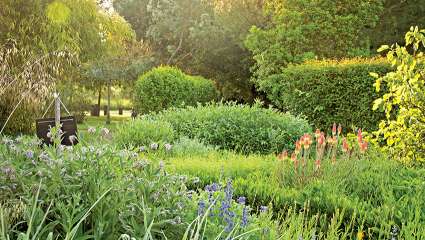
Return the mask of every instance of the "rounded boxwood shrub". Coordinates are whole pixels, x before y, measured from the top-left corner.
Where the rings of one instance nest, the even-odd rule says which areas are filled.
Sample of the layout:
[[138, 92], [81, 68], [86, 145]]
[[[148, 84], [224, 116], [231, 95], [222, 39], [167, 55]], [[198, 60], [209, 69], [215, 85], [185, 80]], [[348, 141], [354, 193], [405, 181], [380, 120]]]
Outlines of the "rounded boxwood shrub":
[[159, 119], [165, 121], [170, 122], [178, 136], [186, 136], [190, 138], [197, 138], [205, 143], [225, 149], [230, 149], [245, 153], [270, 153], [282, 151], [284, 149], [293, 149], [293, 144], [303, 133], [312, 131], [307, 121], [293, 116], [286, 113], [281, 113], [273, 109], [262, 108], [257, 104], [253, 106], [241, 105], [233, 103], [225, 104], [213, 103], [205, 106], [189, 107], [182, 109], [172, 109], [153, 115], [153, 119]]
[[384, 114], [380, 112], [372, 111], [373, 101], [379, 97], [373, 85], [375, 81], [369, 74], [371, 72], [382, 74], [390, 71], [390, 66], [384, 59], [350, 59], [352, 60], [334, 61], [314, 61], [299, 65], [294, 65], [284, 69], [281, 74], [273, 75], [266, 79], [257, 80], [256, 84], [258, 88], [266, 93], [268, 99], [278, 108], [296, 114], [304, 115], [314, 127], [322, 129], [327, 129], [335, 122], [348, 127], [354, 126], [363, 128], [369, 130], [373, 130], [377, 129], [379, 122], [384, 118]]
[[153, 143], [171, 143], [174, 139], [174, 131], [170, 123], [162, 121], [156, 121], [148, 119], [138, 119], [126, 122], [119, 125], [117, 129], [114, 137], [114, 141], [120, 146], [148, 146]]
[[205, 103], [217, 99], [218, 93], [213, 81], [204, 78], [200, 76], [191, 76], [184, 73], [177, 68], [165, 66], [161, 66], [153, 69], [150, 71], [140, 76], [135, 85], [135, 93], [134, 104], [137, 111], [141, 113], [155, 112], [172, 107], [178, 107], [184, 105], [189, 105], [193, 106], [199, 103]]

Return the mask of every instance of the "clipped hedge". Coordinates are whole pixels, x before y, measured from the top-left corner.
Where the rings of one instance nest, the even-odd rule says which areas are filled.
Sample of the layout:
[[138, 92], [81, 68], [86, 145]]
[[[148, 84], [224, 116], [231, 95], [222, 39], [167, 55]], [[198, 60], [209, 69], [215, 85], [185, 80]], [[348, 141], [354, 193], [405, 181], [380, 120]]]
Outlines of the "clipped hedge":
[[371, 71], [381, 75], [390, 71], [390, 65], [383, 59], [351, 59], [340, 61], [314, 61], [299, 65], [294, 65], [284, 69], [281, 74], [274, 75], [266, 79], [258, 80], [256, 83], [259, 89], [265, 92], [269, 100], [280, 109], [286, 110], [297, 115], [304, 115], [314, 127], [322, 129], [327, 129], [335, 122], [340, 123], [344, 126], [351, 127], [351, 126], [360, 127], [369, 130], [373, 130], [377, 129], [379, 123], [384, 117], [384, 113], [372, 111], [373, 101], [380, 96], [375, 90], [373, 85], [375, 81], [369, 74]]
[[177, 68], [165, 66], [161, 66], [153, 69], [150, 71], [140, 76], [135, 85], [134, 104], [137, 111], [141, 113], [157, 112], [172, 107], [178, 107], [184, 105], [194, 106], [198, 103], [204, 103], [209, 102], [218, 98], [218, 92], [213, 81], [204, 78], [199, 76], [189, 76]]
[[273, 109], [266, 109], [256, 105], [252, 106], [240, 105], [233, 103], [225, 104], [216, 103], [205, 106], [189, 107], [182, 109], [171, 109], [155, 115], [153, 117], [170, 123], [178, 136], [186, 136], [190, 138], [197, 138], [205, 143], [225, 149], [235, 150], [239, 152], [248, 153], [269, 153], [282, 151], [284, 149], [293, 149], [295, 140], [304, 133], [311, 131], [309, 124], [304, 120], [288, 114], [281, 113]]

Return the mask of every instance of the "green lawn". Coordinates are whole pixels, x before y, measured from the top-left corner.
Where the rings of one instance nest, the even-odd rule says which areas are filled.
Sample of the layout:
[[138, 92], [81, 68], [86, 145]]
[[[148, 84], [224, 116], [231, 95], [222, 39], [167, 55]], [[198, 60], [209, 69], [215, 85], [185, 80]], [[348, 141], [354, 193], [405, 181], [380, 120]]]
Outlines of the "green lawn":
[[111, 124], [106, 124], [106, 116], [103, 116], [103, 112], [101, 112], [101, 116], [97, 117], [89, 116], [87, 116], [83, 124], [78, 124], [78, 129], [86, 132], [89, 127], [94, 127], [98, 128], [101, 127], [105, 127], [112, 130], [116, 128], [117, 124], [118, 124], [124, 121], [131, 119], [131, 112], [129, 111], [124, 111], [123, 115], [118, 115], [118, 111], [111, 111]]

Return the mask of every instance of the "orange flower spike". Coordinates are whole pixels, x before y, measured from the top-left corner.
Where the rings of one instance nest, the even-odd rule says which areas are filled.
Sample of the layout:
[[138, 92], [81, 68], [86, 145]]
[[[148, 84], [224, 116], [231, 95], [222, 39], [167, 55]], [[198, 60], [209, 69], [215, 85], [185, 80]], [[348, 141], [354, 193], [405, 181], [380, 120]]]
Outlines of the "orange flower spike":
[[345, 151], [345, 153], [349, 151], [349, 146], [347, 142], [346, 138], [343, 138], [342, 149], [344, 153]]
[[284, 151], [278, 155], [278, 159], [282, 161], [287, 159], [288, 155], [287, 151], [286, 150]]
[[334, 123], [332, 129], [332, 135], [336, 135], [337, 129], [336, 123]]
[[300, 143], [301, 146], [304, 145], [305, 135], [304, 135], [302, 136], [301, 137], [299, 141], [300, 141]]
[[319, 159], [318, 158], [315, 162], [316, 168], [316, 170], [320, 169], [321, 164], [321, 160]]
[[342, 127], [340, 123], [338, 126], [338, 135], [341, 135], [342, 131]]
[[301, 143], [298, 139], [296, 142], [295, 154], [296, 152], [298, 154], [300, 152], [301, 148]]
[[298, 162], [296, 153], [294, 153], [296, 152], [292, 153], [291, 157], [291, 161], [294, 163], [294, 167], [297, 168], [298, 166]]
[[303, 142], [305, 150], [306, 149], [308, 149], [312, 143], [312, 140], [310, 135], [309, 134], [305, 134], [303, 137]]
[[362, 130], [360, 129], [359, 128], [357, 136], [359, 145], [362, 144], [363, 140], [362, 134]]
[[323, 132], [321, 132], [319, 138], [318, 137], [317, 142], [319, 146], [323, 145], [326, 141], [326, 140], [325, 136]]

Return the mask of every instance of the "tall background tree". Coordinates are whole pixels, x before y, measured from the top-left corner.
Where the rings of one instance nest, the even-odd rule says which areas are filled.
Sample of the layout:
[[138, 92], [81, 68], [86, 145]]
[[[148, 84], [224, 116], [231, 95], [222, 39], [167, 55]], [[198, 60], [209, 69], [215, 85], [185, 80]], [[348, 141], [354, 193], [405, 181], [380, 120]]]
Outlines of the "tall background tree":
[[263, 0], [234, 1], [222, 0], [209, 1], [193, 0], [180, 1], [176, 0], [116, 0], [114, 4], [115, 8], [135, 29], [138, 39], [143, 39], [151, 45], [157, 60], [157, 64], [166, 64], [175, 65], [192, 74], [200, 74], [215, 80], [226, 99], [232, 99], [244, 101], [252, 101], [256, 94], [254, 87], [250, 81], [250, 68], [253, 63], [250, 52], [242, 44], [252, 25], [263, 25], [266, 18], [262, 15]]
[[369, 1], [347, 0], [338, 1], [330, 0], [321, 0], [317, 1], [303, 0], [267, 0], [265, 7], [266, 12], [272, 19], [265, 28], [254, 26], [245, 42], [246, 46], [250, 49], [256, 62], [254, 70], [255, 77], [260, 79], [278, 73], [290, 63], [297, 63], [310, 58], [339, 58], [349, 56], [361, 52], [368, 53], [370, 47], [367, 36], [360, 34], [366, 29], [374, 27], [382, 10], [382, 0]]
[[[18, 103], [22, 106], [31, 106], [30, 109], [22, 107], [13, 117], [11, 121], [20, 123], [10, 129], [11, 133], [18, 131], [24, 132], [31, 131], [35, 117], [40, 117], [46, 98], [50, 96], [53, 91], [62, 89], [71, 90], [78, 85], [90, 80], [81, 76], [80, 66], [101, 59], [115, 58], [116, 56], [124, 53], [123, 49], [126, 43], [134, 40], [134, 33], [129, 25], [119, 15], [101, 10], [94, 0], [1, 0], [0, 19], [0, 44], [2, 53], [9, 56], [7, 61], [1, 61], [2, 69], [8, 69], [7, 77], [2, 77], [0, 86], [10, 88], [2, 94], [0, 122], [2, 126], [7, 117]], [[29, 66], [40, 66], [38, 73], [21, 74]], [[44, 87], [24, 88], [25, 84], [29, 86], [39, 85]], [[20, 99], [27, 95], [33, 97], [25, 101]], [[13, 48], [8, 47], [8, 42], [13, 42]], [[44, 94], [34, 94], [42, 89]], [[69, 56], [73, 56], [73, 61], [64, 55]], [[9, 49], [16, 49], [11, 53]], [[48, 83], [42, 79], [49, 79]], [[53, 55], [59, 58], [52, 59]], [[10, 89], [15, 89], [12, 93]]]

